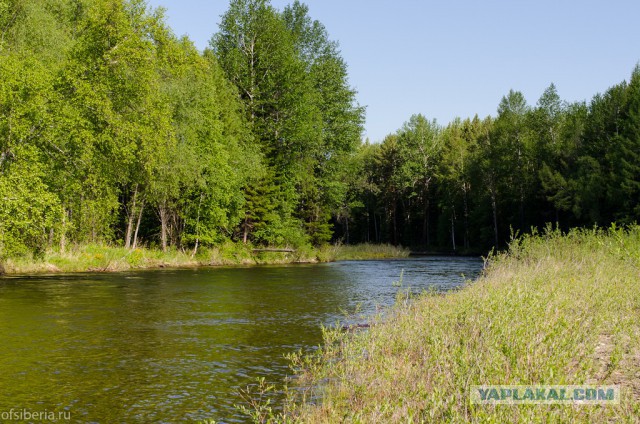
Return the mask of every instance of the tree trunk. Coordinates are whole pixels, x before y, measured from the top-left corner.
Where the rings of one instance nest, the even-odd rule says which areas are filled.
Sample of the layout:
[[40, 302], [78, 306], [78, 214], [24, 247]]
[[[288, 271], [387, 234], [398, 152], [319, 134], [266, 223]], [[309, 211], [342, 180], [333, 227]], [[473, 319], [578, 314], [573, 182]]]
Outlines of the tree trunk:
[[128, 249], [131, 247], [131, 244], [133, 229], [134, 216], [136, 207], [137, 193], [138, 185], [136, 184], [134, 191], [132, 202], [128, 212], [128, 221], [126, 233], [125, 238], [125, 248]]
[[175, 210], [171, 210], [169, 214], [170, 218], [168, 229], [169, 240], [169, 244], [176, 246], [180, 245], [180, 235], [184, 229], [181, 225], [179, 218]]
[[139, 228], [140, 228], [141, 220], [143, 214], [144, 206], [144, 202], [142, 202], [140, 206], [140, 208], [138, 216], [135, 230], [133, 238], [132, 249], [136, 249], [137, 245]]
[[133, 228], [134, 214], [132, 210], [127, 213], [128, 217], [127, 222], [127, 227], [125, 237], [125, 249], [129, 249], [131, 245], [132, 234], [133, 232]]
[[347, 245], [350, 244], [349, 226], [349, 220], [348, 216], [346, 217], [345, 218], [346, 236], [346, 243]]
[[456, 252], [456, 248], [455, 231], [455, 212], [453, 208], [452, 207], [451, 222], [451, 231], [452, 243], [453, 251]]
[[192, 258], [197, 254], [197, 252], [199, 245], [199, 240], [200, 239], [196, 238], [196, 243], [195, 241], [194, 249], [191, 255], [191, 259]]
[[369, 243], [370, 241], [370, 216], [367, 209], [366, 220], [367, 218], [367, 227], [366, 242]]
[[199, 201], [198, 209], [197, 213], [196, 230], [196, 239], [194, 248], [193, 252], [191, 256], [192, 258], [196, 255], [199, 245], [199, 229], [200, 211], [204, 193], [201, 193], [201, 195]]
[[167, 251], [168, 244], [167, 242], [168, 224], [169, 216], [166, 205], [166, 201], [163, 201], [158, 207], [161, 224], [161, 244], [163, 252]]
[[246, 244], [248, 239], [249, 227], [248, 218], [245, 218], [243, 226], [243, 244]]
[[63, 207], [62, 222], [61, 228], [60, 243], [60, 251], [63, 255], [64, 254], [66, 249], [66, 224], [67, 212], [66, 208]]
[[493, 216], [494, 238], [495, 247], [497, 248], [499, 243], [498, 242], [499, 238], [498, 237], [498, 229], [497, 210], [496, 195], [495, 190], [491, 190], [491, 199]]

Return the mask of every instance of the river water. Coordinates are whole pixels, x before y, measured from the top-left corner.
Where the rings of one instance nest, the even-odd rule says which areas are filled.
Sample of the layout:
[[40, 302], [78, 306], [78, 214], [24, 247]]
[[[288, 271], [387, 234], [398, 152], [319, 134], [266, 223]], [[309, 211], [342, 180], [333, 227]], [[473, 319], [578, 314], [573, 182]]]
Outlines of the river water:
[[397, 260], [339, 262], [326, 264], [144, 271], [108, 274], [85, 274], [0, 278], [0, 414], [15, 411], [69, 413], [73, 422], [191, 422], [206, 418], [222, 422], [247, 422], [233, 405], [244, 402], [238, 392], [261, 377], [272, 383], [282, 382], [290, 372], [285, 354], [300, 350], [309, 352], [322, 343], [321, 326], [334, 325], [356, 311], [367, 316], [394, 303], [401, 274], [403, 287], [417, 292], [431, 288], [446, 290], [457, 287], [478, 274], [482, 266], [481, 259], [456, 257], [429, 257]]

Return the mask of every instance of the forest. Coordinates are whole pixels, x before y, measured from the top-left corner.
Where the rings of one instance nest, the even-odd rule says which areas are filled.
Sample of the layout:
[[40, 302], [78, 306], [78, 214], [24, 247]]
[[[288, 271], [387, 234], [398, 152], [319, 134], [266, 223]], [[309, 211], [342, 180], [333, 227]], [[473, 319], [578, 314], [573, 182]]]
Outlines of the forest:
[[296, 1], [280, 12], [266, 0], [232, 0], [218, 27], [213, 21], [210, 46], [201, 53], [187, 37], [177, 37], [168, 26], [162, 9], [151, 9], [144, 0], [0, 0], [0, 259], [18, 256], [40, 257], [51, 248], [63, 252], [71, 246], [88, 243], [159, 249], [194, 249], [230, 241], [258, 246], [319, 246], [329, 243], [389, 243], [430, 251], [471, 253], [504, 247], [511, 237], [551, 225], [563, 229], [634, 223], [640, 213], [640, 66], [632, 70], [630, 78], [587, 101], [564, 102], [552, 83], [532, 106], [521, 92], [512, 90], [501, 99], [495, 116], [456, 119], [445, 125], [417, 114], [379, 143], [362, 140], [366, 108], [357, 102], [339, 46], [320, 22], [313, 20], [306, 5]]

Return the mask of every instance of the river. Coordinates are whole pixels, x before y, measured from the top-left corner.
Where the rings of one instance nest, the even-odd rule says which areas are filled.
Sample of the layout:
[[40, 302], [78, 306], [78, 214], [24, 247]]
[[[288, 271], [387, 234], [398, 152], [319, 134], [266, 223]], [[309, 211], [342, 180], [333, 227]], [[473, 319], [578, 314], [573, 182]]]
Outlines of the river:
[[401, 273], [403, 286], [417, 292], [427, 289], [448, 290], [477, 275], [483, 265], [481, 259], [457, 257], [429, 257], [396, 260], [339, 262], [324, 264], [141, 271], [135, 272], [0, 278], [0, 411], [67, 412], [73, 422], [193, 422], [207, 417], [220, 422], [246, 422], [233, 405], [243, 402], [238, 391], [264, 376], [268, 382], [281, 383], [290, 372], [285, 354], [299, 350], [309, 352], [322, 343], [321, 325], [334, 325], [348, 314], [370, 315], [394, 302]]

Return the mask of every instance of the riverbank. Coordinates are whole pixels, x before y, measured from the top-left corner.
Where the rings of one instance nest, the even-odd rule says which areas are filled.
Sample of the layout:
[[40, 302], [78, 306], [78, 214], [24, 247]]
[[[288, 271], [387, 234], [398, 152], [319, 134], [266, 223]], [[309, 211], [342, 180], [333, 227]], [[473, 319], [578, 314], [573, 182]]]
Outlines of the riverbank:
[[[508, 252], [492, 257], [484, 276], [460, 291], [447, 294], [425, 294], [408, 303], [404, 297], [383, 319], [374, 319], [367, 331], [351, 333], [335, 330], [326, 332], [324, 350], [315, 357], [294, 357], [294, 366], [301, 371], [295, 383], [309, 389], [290, 391], [284, 415], [273, 416], [268, 405], [256, 406], [256, 418], [310, 423], [345, 422], [632, 422], [640, 413], [640, 230], [635, 228], [628, 231], [573, 231], [565, 237], [554, 231], [544, 236], [526, 237], [513, 244]], [[595, 406], [579, 405], [529, 405], [507, 406], [476, 405], [470, 402], [470, 387], [476, 385], [539, 385], [589, 384], [622, 386], [620, 405]]]
[[166, 252], [157, 249], [139, 248], [133, 249], [95, 244], [82, 245], [70, 247], [66, 252], [48, 251], [41, 260], [28, 257], [4, 259], [0, 264], [6, 275], [15, 274], [69, 273], [76, 272], [112, 272], [142, 269], [167, 268], [179, 268], [209, 266], [253, 265], [330, 262], [339, 260], [378, 259], [406, 257], [410, 254], [406, 249], [389, 245], [330, 245], [319, 248], [303, 247], [290, 252], [260, 251], [249, 245], [229, 242], [214, 248], [201, 248], [194, 256], [192, 251], [182, 251], [173, 249]]

